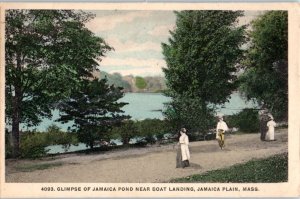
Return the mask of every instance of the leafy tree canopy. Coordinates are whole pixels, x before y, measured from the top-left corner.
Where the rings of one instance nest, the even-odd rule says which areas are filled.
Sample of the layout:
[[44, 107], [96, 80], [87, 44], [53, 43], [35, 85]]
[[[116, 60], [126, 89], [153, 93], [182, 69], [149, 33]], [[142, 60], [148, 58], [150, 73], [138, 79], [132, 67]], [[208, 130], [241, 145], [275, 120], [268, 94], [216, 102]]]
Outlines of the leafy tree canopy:
[[119, 139], [120, 137], [123, 144], [124, 145], [128, 145], [130, 141], [130, 139], [139, 135], [139, 134], [138, 130], [134, 121], [130, 120], [124, 120], [121, 124], [120, 126], [116, 127], [113, 128], [111, 133], [118, 137]]
[[5, 12], [6, 17], [5, 36], [5, 67], [6, 83], [5, 87], [6, 97], [6, 122], [11, 124], [14, 143], [14, 153], [17, 157], [19, 145], [19, 124], [23, 122], [29, 126], [37, 125], [43, 117], [50, 117], [52, 108], [62, 99], [67, 98], [72, 92], [78, 88], [83, 77], [91, 77], [91, 72], [97, 67], [99, 62], [106, 52], [113, 49], [101, 38], [96, 36], [89, 30], [85, 27], [85, 23], [92, 19], [93, 15], [82, 11], [64, 10], [14, 10], [12, 9]]
[[250, 41], [250, 45], [244, 60], [245, 73], [240, 78], [240, 89], [248, 99], [256, 98], [261, 104], [264, 104], [273, 113], [275, 117], [282, 119], [287, 119], [288, 101], [288, 20], [287, 11], [269, 11], [252, 22], [252, 28], [249, 32]]
[[21, 110], [19, 111], [23, 122], [34, 125], [40, 122], [40, 118], [46, 116], [51, 116], [50, 111], [49, 104], [69, 95], [72, 91], [79, 83], [82, 76], [90, 76], [92, 71], [99, 65], [97, 61], [101, 61], [101, 57], [112, 48], [107, 45], [102, 38], [96, 36], [83, 25], [94, 17], [93, 15], [83, 12], [68, 10], [8, 10], [6, 13], [6, 45], [5, 49], [6, 61], [6, 74], [7, 116], [11, 117], [13, 96], [18, 97], [18, 103]]
[[100, 77], [98, 78], [102, 79], [106, 78], [107, 79], [107, 83], [111, 85], [115, 85], [117, 87], [121, 87], [125, 89], [123, 90], [127, 90], [127, 91], [131, 89], [131, 87], [129, 83], [123, 79], [122, 75], [120, 73], [116, 73], [110, 74], [106, 72], [102, 71], [100, 73]]
[[183, 125], [195, 130], [202, 130], [207, 129], [214, 109], [207, 106], [210, 104], [220, 104], [225, 103], [233, 90], [237, 87], [235, 83], [236, 77], [236, 65], [241, 60], [243, 52], [241, 47], [245, 42], [245, 26], [238, 26], [237, 22], [239, 17], [243, 16], [243, 12], [239, 11], [183, 11], [179, 12], [175, 12], [177, 17], [175, 30], [170, 32], [171, 36], [168, 43], [162, 43], [163, 53], [168, 67], [163, 70], [166, 78], [168, 90], [166, 94], [173, 98], [173, 102], [169, 104], [166, 113], [167, 118], [170, 120], [178, 121]]
[[171, 36], [169, 40], [169, 44], [162, 44], [164, 56], [168, 66], [164, 70], [167, 81], [167, 85], [170, 90], [170, 95], [178, 94], [180, 95], [184, 93], [193, 98], [200, 98], [205, 102], [216, 103], [224, 103], [236, 85], [234, 83], [236, 79], [235, 73], [236, 69], [235, 65], [241, 58], [243, 52], [240, 47], [245, 42], [244, 33], [245, 26], [237, 27], [237, 18], [244, 14], [239, 11], [184, 11], [180, 12], [176, 12], [177, 19], [176, 24], [177, 28], [172, 32], [170, 32]]
[[60, 109], [62, 110], [61, 117], [58, 121], [67, 122], [71, 120], [74, 121], [73, 129], [79, 133], [79, 140], [87, 144], [92, 148], [95, 140], [103, 139], [112, 127], [113, 125], [120, 124], [122, 120], [131, 118], [122, 114], [124, 111], [121, 110], [122, 107], [128, 103], [118, 102], [117, 101], [124, 96], [120, 88], [108, 85], [106, 79], [99, 80], [95, 78], [93, 81], [89, 80], [84, 80], [79, 91], [77, 92], [73, 92], [68, 100], [60, 104]]
[[142, 89], [146, 88], [147, 84], [144, 78], [137, 76], [135, 79], [135, 84], [137, 88]]

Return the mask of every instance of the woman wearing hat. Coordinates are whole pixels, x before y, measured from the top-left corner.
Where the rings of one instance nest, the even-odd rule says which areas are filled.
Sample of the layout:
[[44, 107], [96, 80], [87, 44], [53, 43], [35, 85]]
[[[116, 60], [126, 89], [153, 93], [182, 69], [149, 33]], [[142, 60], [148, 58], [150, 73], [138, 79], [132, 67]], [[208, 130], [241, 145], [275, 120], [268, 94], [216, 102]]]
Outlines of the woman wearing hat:
[[188, 144], [189, 146], [189, 139], [187, 135], [186, 134], [186, 129], [181, 127], [180, 134], [178, 145], [179, 145], [177, 153], [176, 162], [176, 168], [182, 168], [187, 167], [189, 166], [190, 154]]

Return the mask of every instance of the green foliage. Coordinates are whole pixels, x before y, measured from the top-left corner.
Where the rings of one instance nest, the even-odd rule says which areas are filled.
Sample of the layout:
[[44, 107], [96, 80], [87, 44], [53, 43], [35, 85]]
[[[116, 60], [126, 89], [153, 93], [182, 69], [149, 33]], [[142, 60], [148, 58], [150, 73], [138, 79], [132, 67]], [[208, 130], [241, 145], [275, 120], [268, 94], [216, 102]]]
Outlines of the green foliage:
[[118, 127], [113, 127], [112, 131], [110, 132], [114, 135], [121, 138], [123, 145], [128, 145], [130, 141], [131, 138], [138, 136], [138, 131], [137, 126], [135, 122], [131, 120], [126, 120], [122, 122], [122, 124]]
[[145, 89], [147, 85], [147, 84], [144, 78], [138, 76], [136, 77], [135, 78], [135, 84], [138, 89]]
[[236, 27], [238, 18], [244, 14], [240, 11], [182, 11], [176, 13], [176, 29], [172, 32], [170, 32], [171, 36], [169, 40], [169, 44], [162, 43], [163, 52], [167, 65], [163, 70], [167, 81], [166, 84], [168, 88], [167, 95], [173, 98], [173, 103], [169, 103], [169, 113], [166, 113], [167, 118], [174, 121], [174, 125], [179, 121], [180, 125], [189, 126], [189, 128], [202, 131], [209, 126], [214, 109], [207, 106], [210, 104], [221, 104], [226, 102], [232, 91], [236, 86], [235, 82], [236, 78], [236, 69], [235, 65], [241, 60], [243, 51], [240, 47], [245, 41], [244, 32], [246, 26]]
[[85, 76], [91, 77], [91, 72], [99, 65], [94, 61], [99, 59], [104, 53], [111, 49], [102, 38], [94, 36], [92, 32], [85, 28], [84, 24], [93, 18], [91, 14], [83, 12], [77, 12], [69, 10], [8, 10], [6, 13], [6, 49], [6, 83], [7, 105], [10, 105], [7, 109], [6, 115], [11, 115], [12, 95], [14, 88], [20, 87], [21, 91], [19, 99], [23, 106], [22, 113], [22, 121], [28, 124], [35, 125], [39, 123], [42, 117], [51, 116], [50, 106], [51, 102], [56, 102], [63, 97], [68, 96], [73, 89], [80, 83], [80, 77]]
[[162, 44], [164, 57], [167, 63], [167, 68], [163, 69], [167, 80], [167, 85], [170, 90], [178, 94], [187, 94], [192, 97], [201, 99], [205, 102], [209, 102], [215, 104], [224, 103], [235, 87], [234, 81], [237, 77], [233, 74], [236, 70], [235, 65], [241, 58], [243, 52], [240, 47], [245, 42], [244, 33], [245, 26], [239, 27], [234, 26], [238, 18], [244, 14], [240, 11], [183, 11], [175, 13], [177, 17], [176, 24], [177, 28], [171, 33], [170, 44]]
[[257, 133], [259, 130], [259, 121], [258, 112], [257, 110], [249, 109], [243, 109], [242, 111], [236, 114], [229, 116], [226, 117], [226, 121], [229, 126], [239, 128], [239, 131], [244, 132]]
[[288, 153], [283, 154], [277, 155], [264, 159], [252, 160], [244, 164], [238, 164], [225, 169], [215, 170], [207, 172], [203, 174], [192, 175], [192, 176], [172, 180], [171, 182], [176, 183], [196, 183], [200, 182], [211, 183], [217, 183], [215, 182], [222, 183], [269, 183], [288, 182]]
[[60, 128], [55, 125], [52, 125], [48, 127], [46, 132], [24, 132], [21, 137], [20, 147], [21, 151], [21, 157], [26, 158], [37, 158], [45, 156], [49, 150], [46, 150], [45, 147], [53, 145], [62, 145], [66, 152], [67, 151], [71, 145], [75, 145], [78, 144], [77, 135], [73, 133], [64, 132], [60, 130]]
[[91, 77], [92, 71], [96, 69], [101, 58], [108, 51], [113, 49], [105, 43], [102, 38], [96, 36], [89, 30], [84, 25], [94, 17], [90, 14], [85, 12], [69, 10], [32, 10], [20, 9], [16, 10], [10, 9], [5, 12], [6, 23], [5, 30], [5, 71], [6, 83], [5, 88], [6, 116], [9, 122], [12, 126], [12, 131], [14, 147], [14, 156], [18, 156], [19, 146], [19, 124], [22, 122], [29, 126], [35, 126], [45, 117], [51, 117], [51, 109], [55, 106], [57, 102], [69, 96], [80, 84], [83, 77]]
[[148, 76], [143, 78], [145, 79], [147, 85], [146, 88], [147, 92], [152, 92], [159, 93], [163, 92], [166, 88], [165, 79], [164, 77], [156, 76]]
[[288, 103], [288, 15], [287, 11], [269, 11], [252, 22], [252, 30], [248, 33], [251, 40], [249, 48], [245, 57], [243, 65], [245, 68], [244, 74], [239, 78], [240, 84], [240, 89], [246, 96], [249, 99], [255, 98], [259, 102], [264, 104], [272, 113], [276, 118], [283, 119], [287, 119]]
[[73, 130], [77, 132], [79, 141], [80, 141], [93, 148], [94, 144], [94, 141], [103, 139], [110, 130], [112, 126], [120, 124], [121, 121], [130, 117], [122, 114], [124, 111], [121, 110], [122, 107], [128, 103], [118, 102], [117, 101], [124, 96], [120, 88], [115, 88], [112, 84], [110, 87], [107, 83], [106, 79], [99, 80], [95, 79], [93, 80], [85, 80], [82, 82], [80, 90], [77, 92], [73, 92], [68, 100], [61, 102], [59, 106], [62, 111], [59, 121], [63, 122], [74, 121]]
[[101, 71], [100, 74], [100, 79], [104, 79], [105, 78], [107, 79], [107, 83], [110, 85], [114, 85], [116, 87], [121, 87], [126, 91], [130, 91], [131, 89], [131, 88], [130, 84], [126, 81], [125, 81], [121, 75], [121, 74], [118, 73], [110, 74], [103, 71]]
[[38, 158], [46, 155], [48, 151], [48, 150], [44, 149], [49, 145], [47, 140], [43, 133], [31, 132], [26, 132], [21, 136], [21, 140], [20, 147], [21, 155], [19, 155], [23, 158]]
[[147, 143], [154, 144], [157, 140], [159, 141], [163, 138], [164, 134], [168, 133], [168, 130], [165, 121], [157, 119], [144, 119], [146, 120], [138, 121], [137, 124], [139, 133], [140, 132], [139, 136], [144, 138]]
[[79, 143], [78, 142], [77, 135], [74, 133], [66, 132], [62, 132], [58, 126], [54, 125], [50, 125], [47, 129], [45, 135], [49, 146], [50, 145], [62, 145], [63, 149], [64, 147], [65, 152], [69, 149], [71, 145], [75, 145]]
[[12, 156], [12, 149], [13, 151], [12, 146], [13, 148], [12, 143], [11, 133], [6, 130], [5, 133], [5, 158], [11, 158]]
[[[166, 89], [165, 78], [161, 76], [155, 76], [137, 77], [137, 78], [131, 75], [123, 76], [121, 74], [117, 73], [110, 74], [106, 72], [102, 71], [100, 72], [95, 72], [94, 74], [95, 76], [99, 76], [100, 79], [105, 79], [106, 77], [108, 85], [113, 85], [117, 87], [122, 87], [125, 93], [126, 92], [147, 92], [160, 93]], [[138, 81], [139, 87], [137, 86], [136, 82], [132, 83], [137, 80]]]
[[184, 127], [188, 130], [191, 140], [196, 139], [198, 133], [204, 133], [215, 125], [215, 118], [213, 114], [213, 110], [209, 109], [200, 99], [191, 99], [187, 97], [185, 98], [173, 98], [173, 101], [167, 104], [167, 108], [163, 113], [166, 117], [172, 129], [171, 131], [176, 134], [178, 133], [180, 128]]
[[166, 133], [169, 133], [169, 128], [166, 122], [167, 121], [156, 119], [144, 119], [146, 120], [137, 121], [127, 120], [123, 121], [121, 125], [117, 127], [113, 127], [111, 131], [113, 137], [117, 138], [121, 138], [122, 141], [124, 145], [129, 144], [130, 139], [134, 138], [138, 141], [135, 145], [143, 146], [149, 143], [149, 144], [153, 144], [161, 141]]

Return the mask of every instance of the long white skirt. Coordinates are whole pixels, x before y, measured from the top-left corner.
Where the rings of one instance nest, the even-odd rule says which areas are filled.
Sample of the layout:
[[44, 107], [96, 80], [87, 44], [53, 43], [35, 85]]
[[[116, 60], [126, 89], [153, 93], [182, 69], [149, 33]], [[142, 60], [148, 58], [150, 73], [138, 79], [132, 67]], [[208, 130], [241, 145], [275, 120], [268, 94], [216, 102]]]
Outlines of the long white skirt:
[[181, 149], [182, 161], [186, 160], [190, 160], [190, 154], [188, 146], [189, 145], [183, 144], [180, 145]]
[[274, 140], [275, 139], [275, 135], [273, 134], [275, 134], [274, 131], [275, 130], [269, 130], [266, 135], [266, 140]]

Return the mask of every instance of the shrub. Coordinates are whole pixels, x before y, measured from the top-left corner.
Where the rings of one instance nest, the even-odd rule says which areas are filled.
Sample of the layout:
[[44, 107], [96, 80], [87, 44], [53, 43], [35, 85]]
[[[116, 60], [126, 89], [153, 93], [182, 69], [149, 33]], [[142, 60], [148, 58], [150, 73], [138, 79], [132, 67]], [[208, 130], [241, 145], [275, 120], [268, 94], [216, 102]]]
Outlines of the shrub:
[[133, 145], [139, 147], [143, 147], [147, 146], [148, 141], [147, 143], [146, 139], [142, 138], [144, 139], [137, 139], [136, 143]]
[[130, 120], [126, 120], [122, 122], [121, 126], [117, 127], [113, 127], [113, 129], [111, 131], [111, 137], [120, 138], [123, 144], [125, 145], [129, 144], [131, 138], [132, 138], [138, 135], [138, 133], [136, 125], [134, 121]]
[[145, 119], [145, 120], [137, 122], [137, 125], [139, 133], [141, 137], [144, 137], [147, 142], [148, 143], [153, 144], [157, 141], [161, 141], [164, 136], [164, 134], [168, 133], [168, 131], [166, 123], [164, 120], [154, 119]]
[[154, 135], [149, 134], [144, 137], [146, 138], [144, 138], [147, 143], [151, 144], [155, 144], [156, 143], [156, 139], [155, 139]]
[[240, 131], [245, 132], [251, 133], [254, 132], [258, 132], [259, 128], [259, 121], [258, 112], [257, 110], [249, 109], [243, 109], [242, 111], [234, 115], [228, 116], [225, 119], [229, 127], [235, 127], [239, 128]]
[[46, 132], [24, 132], [21, 136], [20, 141], [20, 145], [21, 157], [24, 158], [38, 158], [46, 155], [49, 150], [44, 148], [51, 145], [64, 145], [62, 146], [66, 152], [72, 144], [74, 145], [78, 143], [77, 135], [73, 133], [70, 133], [61, 131], [59, 127], [55, 125], [52, 125], [47, 128]]
[[122, 122], [121, 126], [117, 127], [114, 127], [111, 131], [111, 137], [116, 138], [120, 138], [122, 141], [124, 145], [129, 144], [129, 143], [132, 138], [136, 138], [137, 140], [137, 144], [135, 145], [146, 145], [147, 143], [152, 144], [156, 143], [157, 141], [161, 141], [164, 137], [164, 136], [168, 131], [166, 127], [167, 127], [165, 121], [157, 119], [144, 119], [146, 120], [137, 121], [127, 120]]
[[47, 141], [46, 136], [43, 135], [43, 133], [33, 132], [25, 132], [21, 137], [20, 148], [22, 158], [38, 158], [43, 156], [46, 155], [49, 150], [46, 150], [45, 147], [49, 146]]
[[78, 144], [77, 134], [66, 132], [61, 131], [59, 127], [55, 125], [52, 125], [48, 127], [46, 132], [45, 134], [47, 142], [47, 145], [63, 145], [63, 147], [65, 151], [66, 152], [72, 144], [74, 145]]
[[8, 132], [6, 129], [5, 134], [5, 158], [11, 158], [12, 156], [12, 151], [13, 149], [11, 141], [12, 142], [11, 136], [11, 132]]

